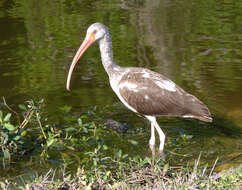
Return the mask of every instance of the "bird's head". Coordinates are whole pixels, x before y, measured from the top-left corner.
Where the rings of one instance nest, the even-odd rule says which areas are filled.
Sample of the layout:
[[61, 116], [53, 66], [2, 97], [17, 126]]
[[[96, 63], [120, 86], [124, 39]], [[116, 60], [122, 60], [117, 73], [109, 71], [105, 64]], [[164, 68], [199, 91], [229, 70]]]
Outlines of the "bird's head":
[[100, 23], [95, 23], [91, 25], [90, 25], [88, 29], [87, 28], [87, 32], [86, 37], [92, 35], [95, 39], [95, 41], [97, 41], [103, 38], [107, 32], [107, 30], [108, 30], [106, 26]]
[[108, 30], [106, 26], [100, 23], [95, 23], [90, 26], [89, 27], [87, 31], [86, 36], [80, 47], [77, 52], [73, 59], [72, 63], [69, 70], [66, 87], [68, 91], [70, 88], [70, 82], [72, 73], [76, 64], [82, 55], [88, 48], [88, 47], [96, 41], [98, 41], [104, 37]]

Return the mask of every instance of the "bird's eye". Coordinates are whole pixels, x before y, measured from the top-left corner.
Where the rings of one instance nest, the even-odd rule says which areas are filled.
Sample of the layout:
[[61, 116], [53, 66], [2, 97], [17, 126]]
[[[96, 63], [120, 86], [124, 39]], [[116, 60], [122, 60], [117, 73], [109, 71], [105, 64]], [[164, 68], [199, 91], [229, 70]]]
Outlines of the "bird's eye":
[[97, 30], [95, 30], [94, 29], [93, 34], [96, 34]]

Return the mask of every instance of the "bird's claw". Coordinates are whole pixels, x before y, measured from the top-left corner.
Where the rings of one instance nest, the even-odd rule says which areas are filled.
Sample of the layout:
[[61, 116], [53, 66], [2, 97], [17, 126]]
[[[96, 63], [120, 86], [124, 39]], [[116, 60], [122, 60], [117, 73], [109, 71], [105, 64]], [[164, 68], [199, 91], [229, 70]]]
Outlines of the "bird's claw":
[[152, 155], [153, 158], [155, 155], [155, 144], [149, 144], [149, 145]]
[[159, 150], [158, 153], [158, 154], [163, 161], [165, 161], [165, 154], [163, 150]]

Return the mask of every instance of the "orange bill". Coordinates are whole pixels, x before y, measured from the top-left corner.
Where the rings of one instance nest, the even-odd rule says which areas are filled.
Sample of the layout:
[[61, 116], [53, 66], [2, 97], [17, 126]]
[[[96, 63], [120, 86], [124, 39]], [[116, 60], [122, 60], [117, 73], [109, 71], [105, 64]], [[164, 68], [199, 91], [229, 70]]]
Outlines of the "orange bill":
[[95, 42], [95, 35], [96, 34], [92, 33], [89, 35], [87, 34], [83, 42], [77, 52], [74, 58], [73, 59], [72, 63], [69, 70], [68, 75], [66, 86], [67, 90], [70, 90], [70, 86], [71, 76], [75, 66], [80, 58], [90, 45]]

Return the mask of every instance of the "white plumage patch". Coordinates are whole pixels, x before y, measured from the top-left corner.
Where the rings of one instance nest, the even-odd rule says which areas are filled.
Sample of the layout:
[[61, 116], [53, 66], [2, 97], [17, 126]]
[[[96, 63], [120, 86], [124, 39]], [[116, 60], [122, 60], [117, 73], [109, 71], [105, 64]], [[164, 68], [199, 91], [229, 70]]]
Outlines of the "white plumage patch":
[[121, 83], [119, 87], [120, 88], [124, 88], [125, 87], [129, 89], [135, 91], [139, 91], [137, 89], [137, 85], [133, 83], [127, 81], [122, 83]]
[[156, 84], [161, 88], [166, 89], [166, 90], [175, 92], [176, 90], [176, 86], [172, 81], [166, 80], [162, 80], [164, 81], [155, 81]]
[[190, 115], [185, 115], [181, 117], [185, 118], [194, 118], [194, 116]]
[[149, 98], [149, 97], [150, 96], [146, 95], [144, 96], [147, 101]]
[[[111, 79], [110, 83], [112, 88], [119, 98], [124, 105], [131, 110], [136, 113], [138, 112], [126, 102], [120, 94], [119, 92], [119, 88], [124, 87], [125, 87], [125, 83], [122, 83], [119, 87], [118, 89], [116, 82], [115, 84], [115, 81], [112, 81]], [[131, 84], [130, 86], [132, 86]]]
[[146, 72], [142, 75], [142, 76], [146, 78], [149, 78], [150, 76], [150, 74]]

